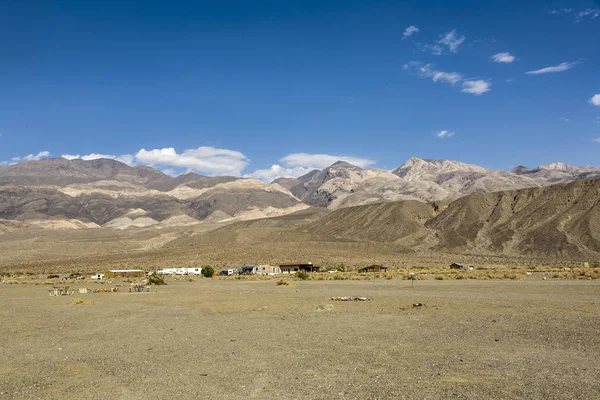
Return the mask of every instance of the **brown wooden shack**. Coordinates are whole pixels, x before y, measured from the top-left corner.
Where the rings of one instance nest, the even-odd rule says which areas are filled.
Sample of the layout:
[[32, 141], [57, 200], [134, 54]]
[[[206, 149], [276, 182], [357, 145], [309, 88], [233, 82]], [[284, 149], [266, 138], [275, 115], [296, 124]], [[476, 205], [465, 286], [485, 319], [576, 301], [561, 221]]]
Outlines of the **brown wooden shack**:
[[380, 265], [373, 265], [359, 269], [359, 272], [383, 272], [387, 271], [388, 268], [386, 266]]

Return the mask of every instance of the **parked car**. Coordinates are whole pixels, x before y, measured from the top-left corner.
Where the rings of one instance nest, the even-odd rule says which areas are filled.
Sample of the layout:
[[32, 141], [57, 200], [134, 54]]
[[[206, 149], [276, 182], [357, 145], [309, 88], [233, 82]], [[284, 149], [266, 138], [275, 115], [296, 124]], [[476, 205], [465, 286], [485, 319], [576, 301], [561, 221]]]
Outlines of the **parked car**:
[[238, 272], [237, 269], [224, 269], [226, 270], [221, 270], [218, 275], [223, 276], [230, 276], [235, 274]]

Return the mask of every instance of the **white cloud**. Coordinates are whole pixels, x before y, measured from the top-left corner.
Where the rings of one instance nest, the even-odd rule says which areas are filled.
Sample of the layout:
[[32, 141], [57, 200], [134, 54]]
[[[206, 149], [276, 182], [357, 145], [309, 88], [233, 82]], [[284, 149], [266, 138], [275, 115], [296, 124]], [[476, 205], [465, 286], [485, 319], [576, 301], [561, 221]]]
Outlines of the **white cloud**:
[[424, 52], [427, 51], [431, 53], [432, 55], [436, 55], [438, 56], [443, 54], [443, 49], [441, 46], [437, 45], [432, 45], [427, 44], [423, 45], [423, 50]]
[[416, 28], [418, 27], [410, 25], [412, 26], [410, 26], [404, 30], [403, 37], [402, 39], [406, 39], [406, 38], [411, 36], [415, 33], [417, 33], [419, 32], [419, 28]]
[[447, 72], [441, 71], [434, 69], [434, 64], [427, 64], [423, 65], [422, 63], [413, 61], [413, 62], [404, 65], [402, 69], [408, 70], [422, 78], [431, 78], [435, 82], [439, 82], [448, 83], [453, 85], [462, 80], [462, 75], [458, 73], [454, 72]]
[[600, 94], [595, 94], [589, 101], [589, 103], [596, 106], [600, 106]]
[[563, 9], [550, 10], [549, 13], [550, 14], [554, 15], [557, 14], [567, 14], [572, 12], [573, 10], [574, 9], [561, 8]]
[[462, 79], [462, 77], [460, 74], [452, 72], [435, 71], [431, 79], [435, 82], [441, 81], [447, 83], [454, 85]]
[[503, 53], [500, 53], [496, 54], [491, 57], [494, 62], [501, 63], [512, 63], [516, 58], [516, 57], [507, 52]]
[[280, 161], [287, 167], [302, 167], [310, 169], [308, 170], [326, 168], [338, 161], [344, 161], [362, 168], [375, 164], [375, 161], [369, 159], [356, 157], [339, 155], [318, 154], [294, 153], [283, 157]]
[[576, 22], [580, 22], [582, 20], [586, 17], [591, 17], [589, 18], [594, 19], [600, 16], [600, 9], [596, 8], [595, 9], [589, 8], [585, 10], [578, 13], [577, 14], [575, 18]]
[[453, 136], [454, 136], [455, 132], [453, 132], [446, 130], [441, 130], [436, 133], [436, 137], [444, 139], [445, 138], [449, 138]]
[[600, 136], [599, 138], [593, 139], [594, 142], [596, 142], [600, 143]]
[[195, 171], [212, 175], [230, 175], [239, 176], [244, 168], [249, 164], [249, 159], [242, 153], [237, 151], [225, 149], [219, 149], [211, 147], [199, 147], [196, 149], [189, 149], [180, 154], [176, 152], [174, 148], [168, 148], [148, 150], [142, 149], [135, 155], [135, 159], [136, 163], [154, 166], [158, 165], [166, 167], [170, 167], [185, 168], [191, 171]]
[[556, 66], [546, 67], [538, 70], [530, 71], [526, 72], [526, 74], [533, 75], [549, 73], [555, 73], [564, 71], [568, 70], [572, 68], [579, 63], [577, 62], [564, 62]]
[[119, 161], [131, 166], [134, 164], [135, 158], [133, 155], [127, 154], [119, 156], [102, 154], [92, 153], [85, 156], [65, 154], [60, 157], [70, 160], [79, 159], [86, 161], [101, 159], [110, 159]]
[[258, 179], [263, 181], [269, 183], [273, 181], [278, 178], [296, 178], [306, 174], [312, 170], [314, 170], [310, 168], [300, 167], [286, 168], [278, 164], [274, 164], [271, 168], [265, 169], [256, 170], [249, 174], [246, 174], [245, 177], [249, 177]]
[[569, 122], [570, 120], [569, 118], [561, 117], [560, 120], [564, 122]]
[[466, 37], [464, 36], [459, 36], [456, 31], [457, 30], [453, 30], [446, 33], [437, 43], [447, 45], [450, 51], [455, 53], [458, 51], [458, 47], [465, 41]]
[[467, 80], [462, 83], [463, 90], [462, 88], [461, 92], [477, 95], [480, 95], [491, 90], [490, 88], [491, 84], [489, 81], [483, 80]]
[[12, 161], [16, 163], [21, 162], [33, 161], [37, 161], [50, 156], [50, 152], [46, 151], [42, 151], [36, 154], [31, 154], [21, 157], [16, 157], [12, 158]]
[[338, 161], [344, 161], [362, 168], [375, 164], [375, 161], [364, 158], [350, 156], [322, 154], [294, 153], [286, 156], [280, 159], [282, 165], [278, 164], [272, 165], [271, 168], [256, 170], [244, 176], [255, 178], [269, 183], [278, 178], [284, 177], [287, 178], [296, 178], [316, 169], [323, 169], [328, 167]]
[[423, 64], [417, 61], [413, 61], [404, 65], [403, 69], [422, 78], [430, 78], [435, 82], [447, 83], [453, 85], [463, 80], [461, 92], [471, 94], [480, 95], [491, 90], [491, 84], [489, 80], [475, 80], [467, 79], [465, 80], [461, 74], [456, 72], [447, 72], [436, 70], [433, 64]]

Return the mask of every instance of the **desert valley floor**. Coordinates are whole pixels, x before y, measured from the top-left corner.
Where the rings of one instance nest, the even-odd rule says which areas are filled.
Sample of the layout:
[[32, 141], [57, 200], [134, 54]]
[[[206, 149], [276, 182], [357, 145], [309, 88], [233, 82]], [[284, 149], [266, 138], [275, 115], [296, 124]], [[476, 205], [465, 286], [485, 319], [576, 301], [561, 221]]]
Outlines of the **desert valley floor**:
[[[0, 284], [0, 339], [3, 349], [0, 355], [0, 398], [49, 399], [91, 398], [96, 399], [151, 399], [156, 398], [207, 399], [281, 398], [288, 399], [442, 399], [526, 398], [579, 399], [600, 398], [600, 335], [600, 285], [598, 280], [543, 280], [537, 275], [521, 280], [491, 280], [417, 281], [413, 289], [407, 280], [331, 281], [291, 281], [291, 286], [278, 286], [275, 279], [251, 281], [228, 279], [169, 280], [166, 286], [153, 286], [149, 293], [97, 293], [49, 298], [46, 285], [20, 284]], [[337, 296], [366, 296], [374, 300], [362, 302], [332, 301]]]

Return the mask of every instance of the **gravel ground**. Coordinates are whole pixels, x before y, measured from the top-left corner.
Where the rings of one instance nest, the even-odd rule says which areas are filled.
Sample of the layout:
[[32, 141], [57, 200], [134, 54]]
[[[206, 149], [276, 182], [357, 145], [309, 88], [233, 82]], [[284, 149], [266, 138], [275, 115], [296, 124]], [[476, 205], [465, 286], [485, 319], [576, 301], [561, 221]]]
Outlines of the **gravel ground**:
[[[150, 293], [101, 293], [49, 298], [46, 285], [0, 285], [0, 399], [161, 399], [274, 399], [600, 399], [600, 281], [418, 281], [413, 289], [408, 281], [302, 281], [286, 287], [276, 286], [275, 281], [234, 281], [202, 279], [195, 282], [172, 282], [166, 287], [153, 287]], [[337, 296], [366, 296], [374, 299], [366, 302], [342, 302], [330, 300]]]

